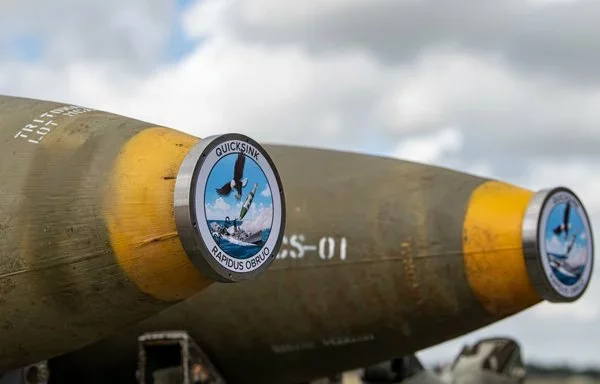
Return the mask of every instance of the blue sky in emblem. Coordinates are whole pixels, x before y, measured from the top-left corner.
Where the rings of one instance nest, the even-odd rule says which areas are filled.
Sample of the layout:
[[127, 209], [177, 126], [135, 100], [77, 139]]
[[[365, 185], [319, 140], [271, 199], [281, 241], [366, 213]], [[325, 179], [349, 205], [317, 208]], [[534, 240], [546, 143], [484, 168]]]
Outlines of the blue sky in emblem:
[[233, 206], [239, 203], [243, 203], [253, 187], [254, 183], [259, 184], [252, 204], [257, 206], [261, 204], [268, 207], [272, 206], [272, 200], [266, 177], [258, 165], [250, 158], [246, 156], [243, 178], [248, 178], [248, 182], [242, 191], [242, 197], [239, 201], [235, 198], [236, 190], [232, 191], [229, 196], [219, 196], [215, 190], [221, 187], [232, 180], [233, 176], [234, 165], [237, 158], [237, 153], [233, 153], [225, 156], [218, 161], [209, 175], [205, 195], [205, 199], [206, 203], [214, 206], [218, 198], [222, 198], [228, 205]]
[[[552, 231], [563, 222], [564, 213], [567, 205], [562, 203], [556, 206], [549, 215], [546, 231], [546, 241], [550, 242], [553, 238], [557, 238], [564, 247], [566, 240], [563, 234], [557, 237]], [[587, 244], [587, 239], [583, 221], [576, 209], [572, 205], [569, 220], [571, 227], [569, 230], [569, 238], [572, 234], [576, 234], [576, 238], [575, 242], [578, 247], [585, 247]], [[549, 253], [555, 250], [548, 249]]]

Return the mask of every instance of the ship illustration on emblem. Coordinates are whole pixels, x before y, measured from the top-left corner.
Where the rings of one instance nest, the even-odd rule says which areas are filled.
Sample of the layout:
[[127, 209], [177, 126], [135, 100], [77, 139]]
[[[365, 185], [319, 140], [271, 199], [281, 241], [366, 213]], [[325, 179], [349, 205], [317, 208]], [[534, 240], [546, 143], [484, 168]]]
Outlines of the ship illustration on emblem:
[[[267, 179], [262, 170], [256, 162], [243, 153], [233, 153], [224, 156], [216, 163], [209, 175], [205, 192], [205, 202], [206, 218], [212, 235], [219, 246], [225, 253], [237, 259], [243, 259], [253, 256], [262, 246], [268, 238], [273, 216], [273, 204], [270, 187]], [[243, 192], [250, 180], [253, 188], [247, 193], [242, 204]], [[260, 195], [256, 196], [260, 186]]]
[[546, 237], [546, 250], [550, 265], [557, 278], [565, 285], [573, 285], [580, 279], [588, 262], [589, 257], [587, 248], [588, 238], [582, 220], [578, 212], [573, 212], [571, 208], [571, 202], [567, 201], [554, 207], [548, 219], [548, 223]]

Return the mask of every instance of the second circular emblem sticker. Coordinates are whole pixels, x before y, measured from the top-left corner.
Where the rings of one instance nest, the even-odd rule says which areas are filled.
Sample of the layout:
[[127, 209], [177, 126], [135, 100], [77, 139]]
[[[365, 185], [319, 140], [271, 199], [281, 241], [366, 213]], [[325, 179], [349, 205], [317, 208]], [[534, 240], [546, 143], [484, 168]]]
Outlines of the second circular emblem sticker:
[[237, 134], [227, 134], [202, 140], [194, 154], [189, 154], [190, 162], [196, 164], [192, 173], [189, 188], [184, 196], [189, 197], [189, 218], [194, 229], [196, 241], [184, 248], [200, 247], [201, 255], [196, 255], [193, 260], [201, 256], [201, 260], [195, 260], [217, 273], [218, 281], [238, 281], [251, 278], [268, 267], [274, 260], [283, 237], [285, 214], [283, 191], [278, 173], [270, 157], [260, 145], [246, 136]]
[[581, 202], [574, 193], [565, 188], [560, 187], [554, 189], [541, 191], [535, 195], [529, 206], [524, 223], [524, 246], [528, 268], [533, 284], [544, 299], [557, 302], [573, 301], [579, 298], [585, 291], [589, 283], [593, 267], [594, 250], [591, 226], [588, 216]]

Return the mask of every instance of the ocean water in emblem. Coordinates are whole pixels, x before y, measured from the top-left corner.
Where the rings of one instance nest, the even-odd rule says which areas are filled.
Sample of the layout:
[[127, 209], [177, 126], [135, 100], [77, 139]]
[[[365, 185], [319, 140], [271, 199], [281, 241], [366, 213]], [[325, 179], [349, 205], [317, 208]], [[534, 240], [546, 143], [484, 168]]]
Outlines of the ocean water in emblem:
[[[215, 241], [224, 252], [239, 259], [245, 259], [253, 256], [260, 251], [261, 247], [267, 240], [270, 233], [270, 228], [265, 228], [260, 235], [260, 241], [256, 243], [250, 243], [239, 240], [233, 237], [224, 237], [213, 234]], [[209, 228], [212, 228], [213, 224], [216, 224], [222, 227], [227, 227], [227, 220], [208, 220]], [[232, 225], [230, 221], [228, 225]], [[256, 239], [259, 239], [258, 235]], [[239, 225], [238, 221], [237, 225]]]
[[548, 218], [545, 236], [546, 248], [546, 252], [551, 269], [554, 274], [562, 284], [569, 286], [574, 285], [581, 277], [589, 260], [588, 249], [588, 238], [586, 227], [578, 211], [568, 202], [564, 202], [554, 207]]
[[205, 209], [207, 224], [216, 243], [223, 252], [236, 259], [247, 259], [258, 253], [262, 248], [269, 236], [273, 220], [273, 204], [269, 182], [261, 168], [252, 158], [241, 153], [231, 153], [218, 160], [209, 174], [205, 191]]

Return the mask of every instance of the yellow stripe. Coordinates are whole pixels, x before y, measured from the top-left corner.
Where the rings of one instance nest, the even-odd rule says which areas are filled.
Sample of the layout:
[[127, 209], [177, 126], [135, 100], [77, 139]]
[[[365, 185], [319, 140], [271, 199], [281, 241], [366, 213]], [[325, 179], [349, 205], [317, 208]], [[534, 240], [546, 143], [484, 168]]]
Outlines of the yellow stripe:
[[526, 209], [534, 193], [514, 186], [494, 181], [488, 181], [474, 190], [469, 202], [463, 228], [463, 246], [465, 269], [470, 286], [486, 310], [492, 314], [502, 316], [509, 315], [525, 309], [541, 301], [528, 276], [522, 246], [522, 225]]
[[180, 165], [188, 151], [200, 139], [168, 128], [155, 127], [143, 130], [130, 139], [123, 147], [112, 170], [104, 204], [105, 216], [111, 244], [118, 263], [130, 279], [144, 292], [162, 301], [174, 301], [188, 298], [212, 283], [195, 268], [188, 258], [178, 238], [174, 217], [173, 197], [175, 181]]

